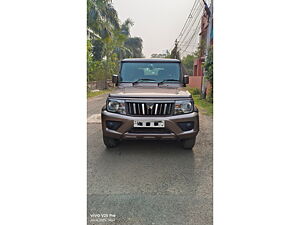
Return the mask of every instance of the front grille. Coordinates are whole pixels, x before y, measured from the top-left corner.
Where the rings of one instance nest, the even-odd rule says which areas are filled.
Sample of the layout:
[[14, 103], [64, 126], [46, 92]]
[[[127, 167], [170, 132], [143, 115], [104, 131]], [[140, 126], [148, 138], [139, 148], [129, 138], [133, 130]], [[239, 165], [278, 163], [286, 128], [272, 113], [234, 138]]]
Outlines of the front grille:
[[130, 115], [148, 115], [148, 116], [152, 115], [156, 115], [160, 116], [165, 115], [171, 115], [174, 109], [174, 103], [142, 103], [132, 102], [128, 102], [127, 105], [127, 113]]

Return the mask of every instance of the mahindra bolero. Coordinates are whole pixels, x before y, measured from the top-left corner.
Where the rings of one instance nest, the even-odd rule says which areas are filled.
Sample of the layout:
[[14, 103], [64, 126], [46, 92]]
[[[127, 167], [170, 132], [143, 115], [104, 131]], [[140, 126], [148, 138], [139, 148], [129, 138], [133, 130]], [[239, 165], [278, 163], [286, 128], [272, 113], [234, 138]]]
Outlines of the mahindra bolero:
[[181, 142], [184, 149], [193, 149], [199, 129], [199, 121], [198, 110], [195, 106], [191, 94], [187, 91], [185, 87], [189, 82], [189, 76], [183, 75], [181, 61], [174, 59], [125, 59], [121, 61], [120, 72], [118, 75], [113, 75], [112, 80], [116, 85], [116, 89], [110, 93], [107, 99], [106, 104], [102, 109], [101, 117], [102, 121], [103, 140], [108, 149], [115, 147], [123, 140], [172, 140]]

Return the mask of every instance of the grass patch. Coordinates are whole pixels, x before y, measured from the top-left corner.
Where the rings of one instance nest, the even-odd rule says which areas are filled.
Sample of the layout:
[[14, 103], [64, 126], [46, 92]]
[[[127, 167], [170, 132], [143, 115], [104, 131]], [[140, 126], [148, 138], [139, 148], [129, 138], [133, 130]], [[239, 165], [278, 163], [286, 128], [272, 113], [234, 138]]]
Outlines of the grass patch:
[[200, 95], [194, 95], [193, 97], [196, 105], [199, 109], [200, 110], [206, 115], [212, 116], [213, 114], [213, 103], [209, 102], [204, 99], [202, 99], [201, 100]]
[[202, 99], [201, 99], [200, 95], [193, 95], [194, 102], [195, 104], [202, 113], [206, 115], [212, 116], [213, 114], [213, 103], [206, 101], [208, 100]]
[[205, 99], [201, 99], [200, 90], [197, 88], [191, 88], [187, 87], [186, 89], [191, 93], [194, 100], [194, 102], [197, 107], [203, 114], [211, 116], [213, 115], [213, 103], [210, 102]]
[[94, 92], [88, 91], [87, 94], [87, 98], [90, 98], [98, 96], [104, 94], [106, 94], [112, 91], [112, 89], [107, 89], [105, 90], [100, 90], [96, 92]]

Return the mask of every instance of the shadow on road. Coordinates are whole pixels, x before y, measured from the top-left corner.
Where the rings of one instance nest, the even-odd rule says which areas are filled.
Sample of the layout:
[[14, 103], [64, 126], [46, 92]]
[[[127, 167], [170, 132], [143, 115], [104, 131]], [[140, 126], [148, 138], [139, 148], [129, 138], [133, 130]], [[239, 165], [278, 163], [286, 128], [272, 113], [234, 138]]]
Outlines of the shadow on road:
[[118, 147], [111, 149], [106, 149], [105, 147], [105, 152], [109, 153], [110, 152], [115, 153], [117, 152], [127, 154], [133, 153], [142, 154], [146, 154], [151, 152], [151, 154], [168, 154], [172, 152], [173, 154], [194, 155], [193, 151], [183, 149], [180, 142], [176, 141], [169, 141], [139, 140], [136, 140], [132, 141], [122, 141], [118, 146]]

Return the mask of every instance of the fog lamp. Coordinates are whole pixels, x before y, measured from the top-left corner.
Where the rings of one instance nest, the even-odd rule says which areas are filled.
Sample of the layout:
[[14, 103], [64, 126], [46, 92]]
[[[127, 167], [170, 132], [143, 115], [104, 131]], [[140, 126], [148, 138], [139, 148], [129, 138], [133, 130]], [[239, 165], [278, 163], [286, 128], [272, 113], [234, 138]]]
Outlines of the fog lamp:
[[189, 121], [187, 122], [178, 122], [179, 127], [183, 130], [181, 131], [188, 131], [194, 129], [194, 123], [193, 121]]
[[113, 130], [117, 130], [122, 124], [122, 122], [118, 121], [108, 121], [110, 120], [106, 121], [106, 127], [109, 129]]

